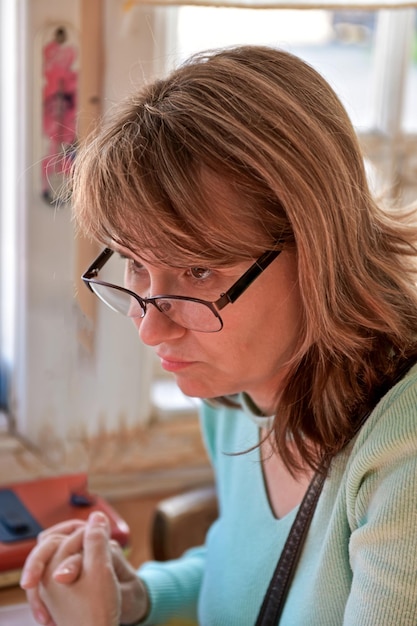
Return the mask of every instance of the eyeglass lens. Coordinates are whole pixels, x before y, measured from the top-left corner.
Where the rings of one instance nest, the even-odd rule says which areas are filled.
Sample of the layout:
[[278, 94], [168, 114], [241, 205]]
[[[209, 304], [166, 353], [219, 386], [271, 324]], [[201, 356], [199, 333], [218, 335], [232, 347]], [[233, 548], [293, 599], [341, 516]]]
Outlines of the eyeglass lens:
[[137, 275], [132, 280], [132, 275], [126, 269], [126, 260], [114, 254], [97, 277], [100, 281], [111, 283], [111, 285], [106, 285], [91, 283], [91, 287], [98, 297], [113, 310], [126, 316], [139, 318], [144, 316], [146, 308], [153, 305], [162, 313], [177, 324], [192, 330], [208, 332], [215, 332], [221, 329], [222, 324], [220, 320], [208, 305], [179, 297], [165, 298], [158, 298], [153, 302], [141, 306], [140, 301], [122, 289], [128, 289], [144, 298], [146, 293], [145, 276]]

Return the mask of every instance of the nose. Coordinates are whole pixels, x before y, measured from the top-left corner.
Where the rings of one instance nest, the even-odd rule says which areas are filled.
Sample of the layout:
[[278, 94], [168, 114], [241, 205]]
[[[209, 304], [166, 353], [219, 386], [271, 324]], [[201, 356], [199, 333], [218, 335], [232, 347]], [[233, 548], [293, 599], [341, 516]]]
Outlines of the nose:
[[143, 318], [133, 318], [133, 322], [138, 330], [139, 336], [142, 342], [149, 346], [155, 346], [168, 341], [172, 341], [180, 338], [186, 333], [186, 329], [180, 326], [171, 320], [165, 315], [159, 311], [152, 304], [148, 304], [146, 313]]

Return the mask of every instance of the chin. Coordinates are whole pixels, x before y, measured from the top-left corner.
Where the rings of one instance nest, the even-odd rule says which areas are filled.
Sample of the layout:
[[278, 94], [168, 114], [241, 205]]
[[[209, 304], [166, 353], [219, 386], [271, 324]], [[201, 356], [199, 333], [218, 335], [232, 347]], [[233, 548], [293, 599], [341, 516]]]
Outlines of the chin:
[[177, 385], [184, 395], [191, 397], [203, 399], [205, 398], [212, 397], [209, 390], [203, 389], [201, 385], [195, 384], [188, 384], [186, 383], [182, 384], [177, 379]]
[[235, 391], [227, 390], [223, 387], [214, 385], [205, 384], [200, 381], [182, 380], [177, 376], [176, 381], [178, 386], [184, 395], [196, 398], [205, 399], [231, 395], [238, 393]]

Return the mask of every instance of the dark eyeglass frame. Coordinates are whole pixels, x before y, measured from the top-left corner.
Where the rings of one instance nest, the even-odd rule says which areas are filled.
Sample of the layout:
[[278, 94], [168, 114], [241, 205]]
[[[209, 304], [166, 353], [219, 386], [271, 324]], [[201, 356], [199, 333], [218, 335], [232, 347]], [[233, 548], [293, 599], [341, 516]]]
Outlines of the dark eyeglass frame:
[[141, 319], [145, 316], [148, 304], [155, 306], [161, 313], [165, 314], [163, 310], [158, 306], [158, 301], [167, 299], [176, 300], [190, 301], [204, 305], [208, 307], [219, 321], [220, 325], [220, 329], [213, 331], [198, 331], [201, 332], [219, 332], [223, 327], [223, 320], [218, 313], [229, 304], [234, 303], [263, 272], [281, 252], [283, 250], [270, 250], [263, 253], [225, 293], [221, 294], [219, 298], [213, 302], [201, 299], [186, 296], [174, 295], [158, 295], [144, 298], [127, 288], [96, 279], [99, 272], [109, 260], [115, 251], [109, 248], [105, 248], [97, 257], [81, 277], [85, 285], [97, 296], [91, 284], [96, 284], [112, 288], [123, 292], [134, 298], [140, 305], [142, 312]]

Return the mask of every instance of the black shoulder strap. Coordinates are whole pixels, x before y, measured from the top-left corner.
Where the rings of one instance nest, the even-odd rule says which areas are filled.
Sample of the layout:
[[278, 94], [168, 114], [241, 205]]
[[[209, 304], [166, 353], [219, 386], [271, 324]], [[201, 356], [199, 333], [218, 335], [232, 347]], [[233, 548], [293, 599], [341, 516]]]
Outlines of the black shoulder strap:
[[304, 543], [325, 479], [325, 473], [317, 473], [313, 478], [301, 503], [271, 580], [258, 616], [255, 626], [276, 626], [281, 615], [288, 590], [292, 580], [302, 547]]

